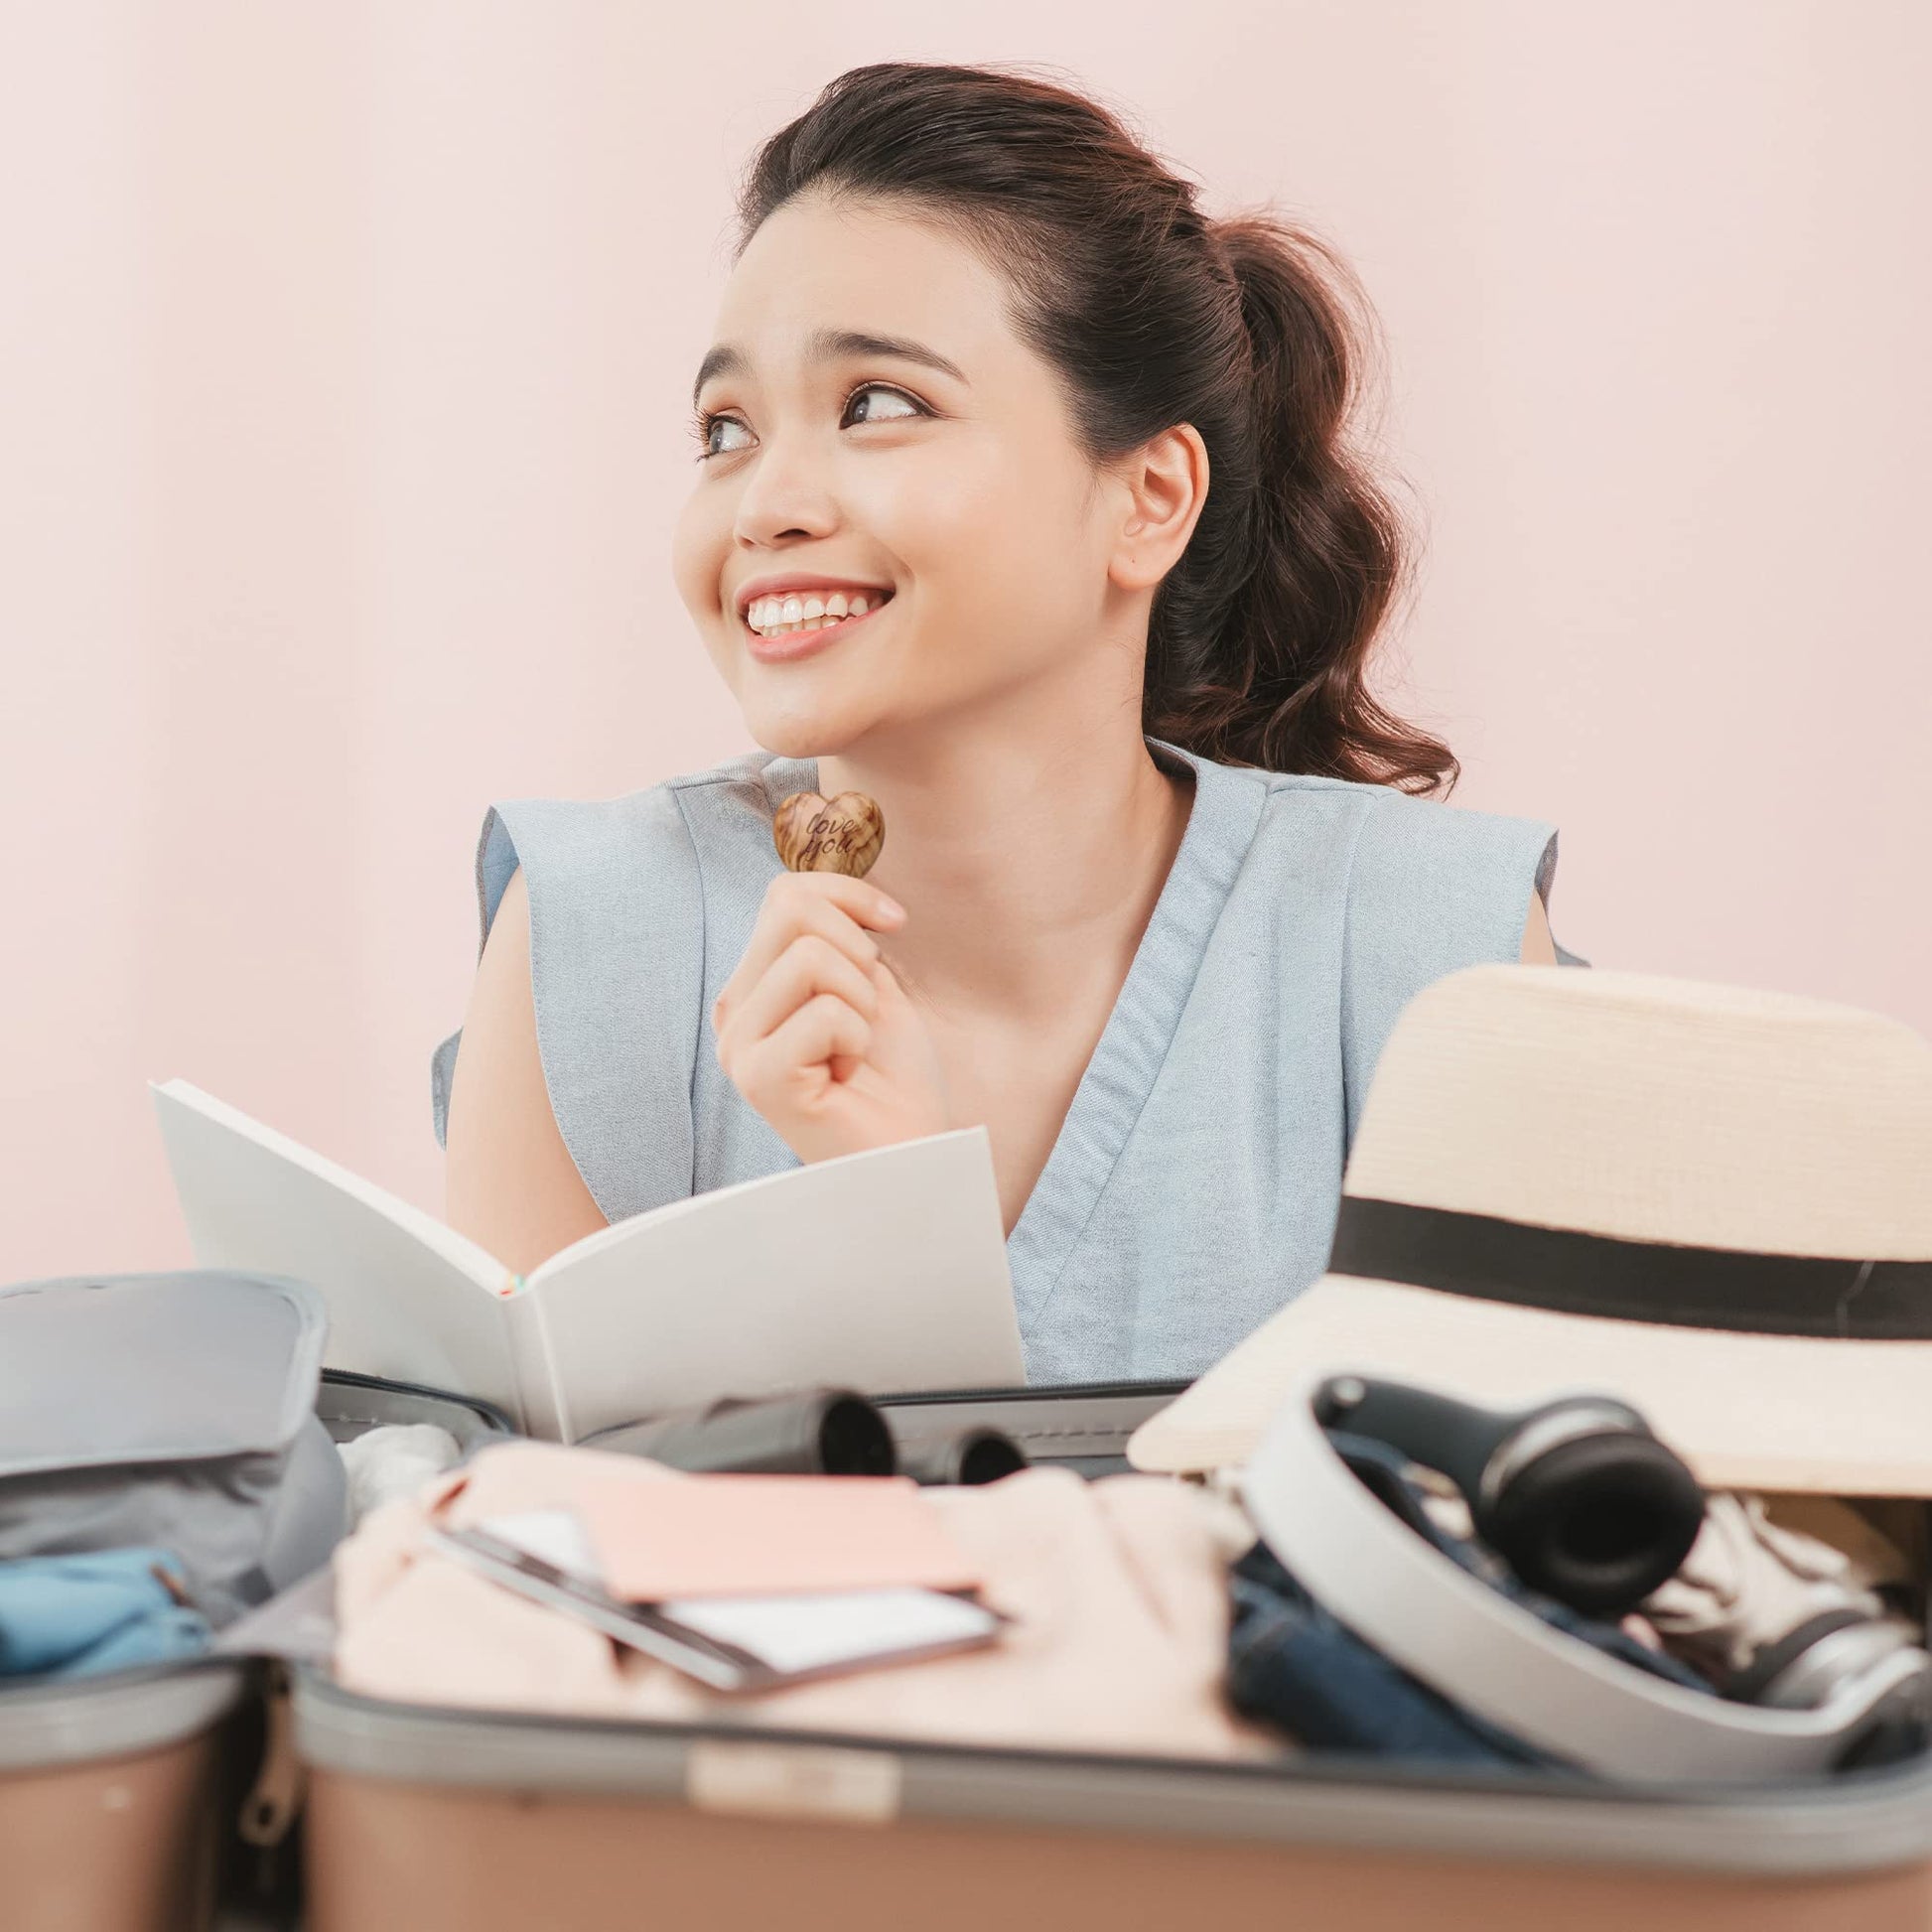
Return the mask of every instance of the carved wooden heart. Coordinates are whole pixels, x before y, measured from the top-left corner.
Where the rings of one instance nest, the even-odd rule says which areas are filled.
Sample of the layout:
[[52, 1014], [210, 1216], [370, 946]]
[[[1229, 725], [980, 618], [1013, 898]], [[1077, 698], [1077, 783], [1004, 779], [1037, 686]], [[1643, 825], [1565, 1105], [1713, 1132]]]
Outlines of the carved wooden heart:
[[773, 817], [773, 843], [787, 870], [840, 873], [861, 878], [872, 868], [884, 846], [884, 815], [876, 802], [864, 793], [848, 790], [829, 800], [814, 792], [792, 793], [782, 801]]

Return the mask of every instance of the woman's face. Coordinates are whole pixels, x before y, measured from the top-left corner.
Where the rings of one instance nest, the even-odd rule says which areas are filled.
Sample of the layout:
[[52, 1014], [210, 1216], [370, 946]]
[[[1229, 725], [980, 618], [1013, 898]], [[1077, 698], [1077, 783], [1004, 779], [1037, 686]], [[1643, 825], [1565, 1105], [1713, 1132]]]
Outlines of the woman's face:
[[[1108, 560], [1120, 526], [1112, 491], [1078, 447], [1055, 373], [1011, 329], [1006, 281], [973, 247], [883, 202], [838, 206], [808, 193], [764, 221], [731, 274], [697, 399], [705, 451], [673, 543], [677, 587], [757, 742], [777, 754], [838, 756], [862, 739], [1008, 704], [1023, 687], [1087, 676], [1108, 625]], [[764, 629], [840, 597], [867, 599], [864, 617], [761, 638], [749, 618]]]

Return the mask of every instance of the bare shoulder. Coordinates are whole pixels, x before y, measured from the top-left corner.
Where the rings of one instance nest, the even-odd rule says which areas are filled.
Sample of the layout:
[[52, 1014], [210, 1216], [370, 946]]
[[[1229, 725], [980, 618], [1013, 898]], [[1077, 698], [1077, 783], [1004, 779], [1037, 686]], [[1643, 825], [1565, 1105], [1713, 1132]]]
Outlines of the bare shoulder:
[[1545, 906], [1541, 895], [1533, 891], [1525, 923], [1520, 956], [1521, 963], [1558, 964], [1556, 949]]
[[526, 1274], [564, 1246], [606, 1225], [557, 1128], [539, 1053], [530, 966], [529, 910], [524, 876], [519, 868], [504, 887], [475, 978], [451, 1083], [446, 1136], [446, 1219], [518, 1274]]

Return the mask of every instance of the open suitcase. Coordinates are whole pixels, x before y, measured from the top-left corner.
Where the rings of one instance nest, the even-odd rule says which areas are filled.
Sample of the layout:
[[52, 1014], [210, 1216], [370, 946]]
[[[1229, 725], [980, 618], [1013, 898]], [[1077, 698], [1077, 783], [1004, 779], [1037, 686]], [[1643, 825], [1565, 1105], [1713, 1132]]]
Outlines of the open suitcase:
[[[215, 1653], [182, 1664], [0, 1690], [0, 1926], [7, 1932], [176, 1932], [211, 1924], [229, 1821], [241, 1801], [258, 1716], [252, 1695], [254, 1668], [246, 1658]], [[346, 1441], [379, 1423], [433, 1422], [450, 1431], [466, 1450], [510, 1429], [488, 1405], [365, 1377], [325, 1371], [316, 1409], [336, 1442]]]
[[[1533, 1774], [1475, 1779], [1311, 1753], [1267, 1767], [951, 1746], [762, 1729], [553, 1720], [384, 1703], [350, 1694], [305, 1668], [292, 1689], [296, 1747], [308, 1768], [308, 1932], [427, 1932], [650, 1925], [873, 1932], [983, 1932], [988, 1925], [1161, 1928], [1199, 1924], [1350, 1927], [1352, 1932], [1559, 1926], [1563, 1932], [1879, 1932], [1932, 1926], [1932, 1764], [1914, 1763], [1777, 1790], [1607, 1788]], [[1124, 1440], [1177, 1385], [895, 1399], [901, 1433], [987, 1421], [1020, 1439], [1036, 1461], [1064, 1460], [1092, 1475], [1123, 1467]]]

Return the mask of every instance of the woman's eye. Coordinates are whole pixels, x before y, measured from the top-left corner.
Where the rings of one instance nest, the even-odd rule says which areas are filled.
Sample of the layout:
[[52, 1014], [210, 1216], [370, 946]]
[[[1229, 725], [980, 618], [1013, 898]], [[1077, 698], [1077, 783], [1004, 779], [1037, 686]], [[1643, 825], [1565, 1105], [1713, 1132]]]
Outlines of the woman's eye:
[[707, 419], [704, 428], [704, 454], [708, 456], [728, 453], [747, 446], [744, 442], [737, 443], [721, 442], [720, 437], [735, 430], [749, 440], [749, 429], [737, 419], [727, 416], [715, 415]]
[[[860, 421], [902, 420], [925, 413], [903, 393], [882, 384], [868, 384], [853, 392], [846, 405], [846, 421]], [[866, 398], [885, 398], [888, 406], [882, 410], [877, 404], [867, 406]]]

